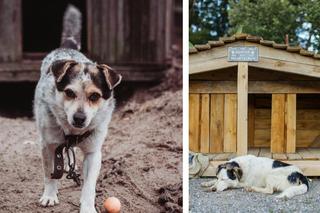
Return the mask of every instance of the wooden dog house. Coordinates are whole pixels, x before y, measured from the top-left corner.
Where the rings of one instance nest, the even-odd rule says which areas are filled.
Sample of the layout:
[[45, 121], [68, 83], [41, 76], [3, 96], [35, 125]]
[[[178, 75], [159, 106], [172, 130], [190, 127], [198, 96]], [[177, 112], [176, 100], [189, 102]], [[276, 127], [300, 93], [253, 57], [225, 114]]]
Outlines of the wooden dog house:
[[[257, 156], [263, 156], [281, 160], [297, 165], [309, 176], [320, 176], [320, 55], [302, 49], [298, 46], [289, 46], [285, 44], [278, 44], [272, 41], [264, 40], [260, 37], [243, 34], [237, 34], [231, 37], [224, 37], [217, 41], [211, 41], [203, 45], [196, 45], [189, 50], [190, 63], [189, 78], [189, 147], [190, 151], [209, 154], [212, 160], [210, 165], [215, 166], [238, 155], [253, 154]], [[259, 49], [259, 60], [255, 62], [228, 62], [228, 48], [238, 46], [253, 46]], [[206, 175], [215, 175], [213, 170]]]

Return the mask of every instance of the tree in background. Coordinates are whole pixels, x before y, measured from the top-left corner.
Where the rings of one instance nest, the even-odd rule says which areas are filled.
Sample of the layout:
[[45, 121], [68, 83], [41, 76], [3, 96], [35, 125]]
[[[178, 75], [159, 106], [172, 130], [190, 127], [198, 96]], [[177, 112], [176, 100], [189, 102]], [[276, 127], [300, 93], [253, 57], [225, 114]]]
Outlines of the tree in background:
[[189, 22], [190, 24], [189, 29], [190, 41], [197, 44], [204, 43], [209, 40], [214, 40], [218, 39], [222, 35], [226, 35], [229, 27], [228, 12], [228, 4], [229, 6], [228, 0], [189, 0], [190, 5], [189, 9]]
[[204, 43], [209, 40], [216, 39], [222, 36], [231, 35], [239, 31], [250, 34], [262, 36], [265, 39], [283, 43], [286, 35], [288, 33], [290, 44], [295, 45], [300, 44], [305, 48], [316, 51], [320, 50], [320, 1], [318, 0], [228, 0], [189, 0], [193, 4], [190, 11], [190, 39], [191, 43]]

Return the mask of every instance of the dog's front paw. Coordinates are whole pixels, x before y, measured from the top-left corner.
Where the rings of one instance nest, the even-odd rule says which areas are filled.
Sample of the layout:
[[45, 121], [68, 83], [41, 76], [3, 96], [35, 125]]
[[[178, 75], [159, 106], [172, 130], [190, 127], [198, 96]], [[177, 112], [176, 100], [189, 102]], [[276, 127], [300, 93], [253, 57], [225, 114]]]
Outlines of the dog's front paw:
[[57, 194], [51, 195], [43, 194], [39, 201], [41, 205], [45, 207], [46, 206], [54, 206], [55, 204], [59, 204], [59, 200], [58, 199]]
[[252, 192], [253, 191], [252, 187], [248, 186], [243, 188], [248, 192]]
[[84, 205], [86, 204], [81, 204], [80, 213], [97, 213], [97, 212], [94, 206]]

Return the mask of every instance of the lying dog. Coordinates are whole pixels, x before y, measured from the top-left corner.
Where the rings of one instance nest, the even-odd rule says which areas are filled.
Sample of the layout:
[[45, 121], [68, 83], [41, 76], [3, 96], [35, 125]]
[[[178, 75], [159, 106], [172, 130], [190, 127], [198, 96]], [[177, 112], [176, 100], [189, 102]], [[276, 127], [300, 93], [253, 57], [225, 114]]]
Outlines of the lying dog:
[[45, 175], [44, 182], [44, 191], [40, 201], [41, 205], [46, 206], [52, 206], [58, 203], [58, 180], [53, 178], [53, 171], [56, 169], [61, 171], [61, 167], [55, 165], [55, 159], [62, 157], [56, 150], [58, 146], [64, 143], [68, 137], [77, 139], [74, 144], [84, 152], [83, 173], [84, 184], [82, 189], [80, 202], [81, 202], [80, 212], [85, 213], [91, 213], [96, 212], [95, 207], [95, 188], [101, 165], [101, 147], [106, 137], [109, 123], [114, 109], [115, 103], [113, 96], [113, 89], [121, 82], [121, 76], [106, 65], [99, 65], [91, 61], [80, 52], [81, 14], [79, 10], [73, 6], [69, 6], [66, 11], [64, 17], [63, 30], [61, 43], [61, 47], [51, 52], [44, 58], [41, 68], [41, 76], [35, 91], [34, 110], [40, 142], [42, 149], [43, 166]]
[[224, 164], [219, 165], [217, 169], [217, 179], [207, 182], [201, 184], [201, 186], [206, 187], [210, 190], [215, 191], [223, 191], [229, 188], [244, 188], [249, 191], [262, 192], [260, 193], [272, 194], [276, 191], [282, 192], [276, 197], [281, 198], [290, 198], [296, 195], [304, 194], [308, 191], [309, 187], [308, 179], [304, 176], [299, 168], [295, 166], [279, 161], [263, 157], [258, 157], [251, 155], [247, 155], [245, 156], [237, 157]]

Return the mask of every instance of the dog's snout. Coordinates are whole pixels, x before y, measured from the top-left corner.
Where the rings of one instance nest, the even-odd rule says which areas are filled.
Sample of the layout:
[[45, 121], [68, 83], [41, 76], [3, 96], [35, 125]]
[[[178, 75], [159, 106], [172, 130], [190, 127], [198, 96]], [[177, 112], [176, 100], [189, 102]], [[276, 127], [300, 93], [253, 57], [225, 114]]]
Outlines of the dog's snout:
[[82, 112], [76, 112], [73, 117], [74, 122], [75, 126], [80, 127], [82, 127], [86, 119], [86, 115]]

